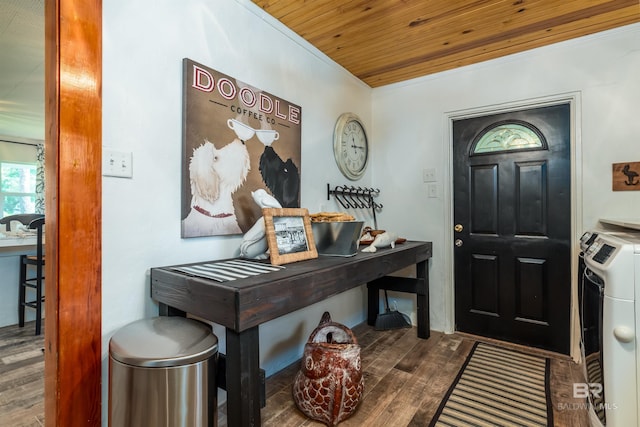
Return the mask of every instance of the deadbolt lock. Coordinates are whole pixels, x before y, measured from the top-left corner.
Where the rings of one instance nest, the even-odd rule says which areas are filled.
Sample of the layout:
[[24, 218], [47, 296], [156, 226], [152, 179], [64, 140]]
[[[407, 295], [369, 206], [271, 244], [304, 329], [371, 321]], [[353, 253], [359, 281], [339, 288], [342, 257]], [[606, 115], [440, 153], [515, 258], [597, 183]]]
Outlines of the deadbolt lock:
[[460, 239], [456, 239], [454, 243], [456, 247], [461, 247], [463, 245], [463, 241]]
[[461, 224], [457, 224], [454, 226], [454, 230], [457, 232], [462, 232], [463, 230], [463, 226]]

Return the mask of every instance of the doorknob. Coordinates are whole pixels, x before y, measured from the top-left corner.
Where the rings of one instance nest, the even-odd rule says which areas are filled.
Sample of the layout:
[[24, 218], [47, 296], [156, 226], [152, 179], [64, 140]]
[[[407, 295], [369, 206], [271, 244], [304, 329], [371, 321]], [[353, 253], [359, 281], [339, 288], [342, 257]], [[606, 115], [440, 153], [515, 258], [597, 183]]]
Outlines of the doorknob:
[[463, 245], [463, 241], [460, 239], [456, 239], [454, 243], [456, 247], [461, 247]]
[[462, 232], [463, 230], [463, 226], [461, 224], [457, 224], [454, 226], [454, 230], [457, 232]]
[[633, 329], [626, 326], [619, 326], [614, 328], [613, 333], [617, 340], [624, 343], [628, 343], [634, 340], [635, 331]]

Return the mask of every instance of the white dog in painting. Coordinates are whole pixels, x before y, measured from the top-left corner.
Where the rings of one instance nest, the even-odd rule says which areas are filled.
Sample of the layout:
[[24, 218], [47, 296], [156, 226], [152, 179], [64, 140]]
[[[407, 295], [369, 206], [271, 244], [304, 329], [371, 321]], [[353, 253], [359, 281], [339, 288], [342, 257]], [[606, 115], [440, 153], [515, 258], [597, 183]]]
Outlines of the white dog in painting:
[[182, 237], [191, 237], [241, 233], [233, 205], [232, 195], [244, 182], [250, 169], [250, 160], [248, 151], [243, 141], [237, 138], [230, 143], [219, 149], [207, 140], [194, 151], [189, 164], [189, 174], [192, 198], [191, 203], [191, 209], [188, 215], [182, 222]]

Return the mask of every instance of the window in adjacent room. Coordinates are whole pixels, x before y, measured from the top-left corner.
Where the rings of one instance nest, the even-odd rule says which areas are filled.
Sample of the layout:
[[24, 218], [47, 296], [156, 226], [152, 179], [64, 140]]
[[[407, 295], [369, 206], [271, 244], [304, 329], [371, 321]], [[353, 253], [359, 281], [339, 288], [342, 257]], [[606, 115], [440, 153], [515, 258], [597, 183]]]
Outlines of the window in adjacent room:
[[0, 207], [2, 210], [2, 216], [25, 213], [32, 213], [36, 211], [35, 207], [36, 199], [36, 184], [37, 164], [5, 162], [0, 162]]
[[17, 214], [30, 213], [44, 213], [44, 146], [42, 141], [30, 140], [13, 140], [0, 136], [0, 217]]

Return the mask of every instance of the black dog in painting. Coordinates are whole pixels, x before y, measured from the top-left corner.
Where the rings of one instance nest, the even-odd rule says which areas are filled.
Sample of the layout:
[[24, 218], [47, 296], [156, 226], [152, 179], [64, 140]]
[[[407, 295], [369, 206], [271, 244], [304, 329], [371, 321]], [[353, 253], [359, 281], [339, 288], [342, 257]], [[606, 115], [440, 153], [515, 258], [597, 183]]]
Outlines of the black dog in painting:
[[290, 158], [285, 161], [282, 160], [271, 146], [266, 146], [264, 151], [260, 158], [259, 168], [264, 182], [273, 195], [284, 208], [292, 208], [299, 207], [300, 178], [298, 168]]

